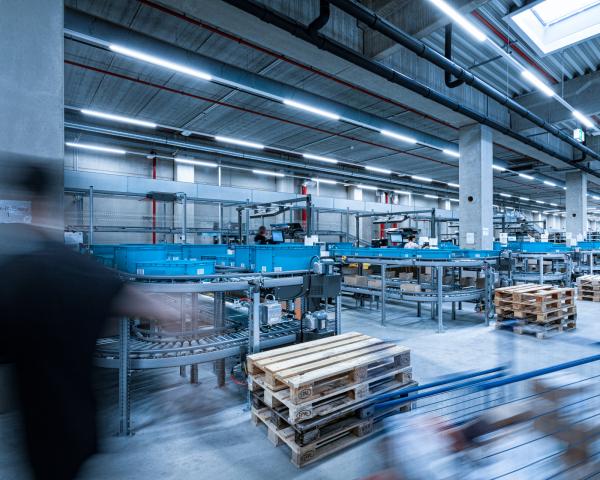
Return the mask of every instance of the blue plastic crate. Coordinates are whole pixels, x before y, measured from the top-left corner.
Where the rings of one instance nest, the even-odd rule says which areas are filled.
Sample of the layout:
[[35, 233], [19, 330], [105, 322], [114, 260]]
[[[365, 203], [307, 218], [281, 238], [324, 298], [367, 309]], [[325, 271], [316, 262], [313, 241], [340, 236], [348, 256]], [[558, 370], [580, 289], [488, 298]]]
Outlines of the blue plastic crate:
[[255, 272], [272, 272], [309, 269], [320, 257], [320, 247], [289, 244], [282, 244], [278, 245], [263, 245], [235, 246], [235, 262], [236, 266], [248, 269]]
[[156, 262], [140, 262], [136, 264], [136, 268], [134, 272], [128, 272], [140, 275], [172, 276], [185, 275], [193, 276], [198, 275], [209, 275], [215, 273], [215, 262], [211, 260], [209, 261], [170, 260]]
[[143, 262], [155, 262], [166, 261], [168, 257], [167, 253], [168, 245], [120, 245], [115, 248], [115, 267], [119, 270], [130, 273], [136, 273], [136, 264]]

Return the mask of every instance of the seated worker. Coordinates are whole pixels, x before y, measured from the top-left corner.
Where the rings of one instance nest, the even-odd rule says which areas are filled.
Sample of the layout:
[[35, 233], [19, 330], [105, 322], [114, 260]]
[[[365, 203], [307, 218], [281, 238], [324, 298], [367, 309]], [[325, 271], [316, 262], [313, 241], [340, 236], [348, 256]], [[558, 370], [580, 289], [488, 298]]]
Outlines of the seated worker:
[[260, 245], [265, 245], [270, 243], [270, 242], [266, 235], [267, 234], [267, 230], [265, 226], [260, 226], [257, 233], [254, 238], [254, 243]]
[[420, 248], [418, 244], [415, 241], [415, 236], [409, 236], [408, 239], [408, 241], [404, 246], [405, 249], [418, 249]]

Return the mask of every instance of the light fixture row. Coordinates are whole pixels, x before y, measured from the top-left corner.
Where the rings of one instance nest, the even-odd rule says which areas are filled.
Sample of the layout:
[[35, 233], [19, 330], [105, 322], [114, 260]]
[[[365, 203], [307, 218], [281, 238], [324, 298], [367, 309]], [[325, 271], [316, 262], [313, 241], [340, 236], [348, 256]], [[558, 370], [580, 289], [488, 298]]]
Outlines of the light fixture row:
[[512, 56], [505, 51], [465, 17], [443, 0], [430, 0], [431, 3], [452, 19], [471, 36], [476, 40], [482, 43], [487, 42], [490, 44], [504, 56], [512, 62], [515, 67], [521, 70], [521, 76], [529, 83], [540, 91], [546, 96], [556, 98], [564, 106], [571, 110], [573, 116], [589, 129], [596, 129], [596, 126], [590, 119], [567, 103], [564, 99], [552, 90], [552, 88], [531, 71], [523, 66]]

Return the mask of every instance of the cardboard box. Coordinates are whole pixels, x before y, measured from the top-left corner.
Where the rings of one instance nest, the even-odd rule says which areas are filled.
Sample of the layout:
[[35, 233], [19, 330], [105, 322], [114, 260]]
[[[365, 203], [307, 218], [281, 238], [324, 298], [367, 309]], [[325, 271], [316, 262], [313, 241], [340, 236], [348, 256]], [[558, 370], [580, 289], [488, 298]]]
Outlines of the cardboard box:
[[398, 272], [398, 278], [405, 281], [408, 280], [413, 280], [414, 278], [414, 273], [412, 272]]
[[362, 287], [367, 287], [368, 285], [368, 280], [366, 276], [356, 275], [346, 275], [342, 278], [344, 279], [344, 283], [351, 286]]
[[424, 274], [422, 273], [419, 278], [421, 282], [431, 282], [432, 276], [429, 274]]
[[422, 287], [418, 284], [412, 283], [404, 283], [406, 284], [401, 284], [401, 288], [400, 286], [402, 292], [420, 292]]
[[370, 288], [381, 289], [382, 287], [382, 283], [381, 279], [368, 279], [368, 287]]
[[485, 288], [485, 278], [477, 278], [475, 284], [476, 288], [481, 289]]
[[471, 287], [475, 285], [476, 278], [470, 277], [464, 278], [464, 277], [460, 279], [460, 285], [462, 288]]

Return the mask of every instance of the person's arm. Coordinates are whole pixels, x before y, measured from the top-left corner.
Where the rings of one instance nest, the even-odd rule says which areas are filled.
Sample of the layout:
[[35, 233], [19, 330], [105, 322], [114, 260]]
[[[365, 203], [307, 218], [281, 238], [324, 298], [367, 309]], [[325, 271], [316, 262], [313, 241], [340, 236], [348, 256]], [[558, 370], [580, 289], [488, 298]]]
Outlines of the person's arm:
[[180, 319], [180, 313], [177, 309], [158, 301], [151, 296], [146, 294], [139, 289], [125, 284], [111, 305], [111, 310], [113, 315], [117, 316], [138, 317], [146, 319], [157, 320], [168, 322], [176, 321]]

